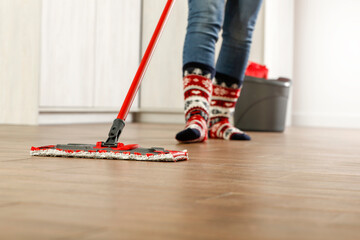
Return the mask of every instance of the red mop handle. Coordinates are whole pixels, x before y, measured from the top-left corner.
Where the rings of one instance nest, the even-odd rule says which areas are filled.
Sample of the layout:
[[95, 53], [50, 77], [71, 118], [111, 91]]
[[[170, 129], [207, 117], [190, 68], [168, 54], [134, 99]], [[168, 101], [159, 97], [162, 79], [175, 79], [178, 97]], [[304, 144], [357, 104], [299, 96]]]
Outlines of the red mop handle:
[[150, 41], [143, 57], [130, 87], [119, 113], [116, 119], [121, 119], [125, 121], [128, 114], [131, 106], [137, 93], [141, 82], [145, 74], [146, 70], [148, 66], [159, 39], [169, 15], [175, 1], [176, 0], [168, 0], [165, 6], [161, 16], [157, 25]]

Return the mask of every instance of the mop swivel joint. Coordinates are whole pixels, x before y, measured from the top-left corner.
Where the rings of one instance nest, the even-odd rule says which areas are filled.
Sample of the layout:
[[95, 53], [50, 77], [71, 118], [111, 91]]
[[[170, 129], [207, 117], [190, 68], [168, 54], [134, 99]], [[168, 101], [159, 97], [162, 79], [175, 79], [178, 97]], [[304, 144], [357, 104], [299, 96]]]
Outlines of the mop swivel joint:
[[108, 139], [104, 142], [102, 143], [102, 147], [117, 147], [118, 139], [125, 125], [125, 122], [121, 119], [115, 119], [113, 122], [113, 123], [108, 135]]

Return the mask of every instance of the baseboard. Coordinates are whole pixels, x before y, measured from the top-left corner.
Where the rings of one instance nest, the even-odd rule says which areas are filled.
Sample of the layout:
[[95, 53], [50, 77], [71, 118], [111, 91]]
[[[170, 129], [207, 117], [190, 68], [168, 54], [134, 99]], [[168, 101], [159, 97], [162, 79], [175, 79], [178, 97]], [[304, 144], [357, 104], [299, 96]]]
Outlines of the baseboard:
[[[118, 109], [98, 108], [97, 109], [91, 108], [40, 108], [40, 111], [38, 119], [38, 124], [42, 125], [49, 124], [70, 124], [93, 123], [107, 123], [112, 122], [118, 113]], [[128, 122], [158, 123], [167, 123], [184, 124], [184, 115], [183, 110], [179, 109], [132, 109], [128, 116], [126, 120]]]
[[[116, 117], [119, 110], [102, 108], [98, 109], [84, 108], [40, 108], [38, 119], [38, 124], [42, 125], [51, 124], [75, 124], [98, 123], [111, 123]], [[125, 122], [133, 122], [133, 114], [136, 110], [130, 112]]]
[[180, 124], [184, 124], [184, 114], [183, 110], [179, 109], [140, 109], [140, 110], [136, 112], [135, 111], [133, 115], [135, 123], [136, 122], [151, 123], [167, 123]]
[[360, 128], [360, 114], [348, 114], [340, 113], [336, 114], [330, 113], [310, 113], [296, 112], [292, 112], [292, 125], [297, 126], [320, 127], [326, 127], [349, 128]]

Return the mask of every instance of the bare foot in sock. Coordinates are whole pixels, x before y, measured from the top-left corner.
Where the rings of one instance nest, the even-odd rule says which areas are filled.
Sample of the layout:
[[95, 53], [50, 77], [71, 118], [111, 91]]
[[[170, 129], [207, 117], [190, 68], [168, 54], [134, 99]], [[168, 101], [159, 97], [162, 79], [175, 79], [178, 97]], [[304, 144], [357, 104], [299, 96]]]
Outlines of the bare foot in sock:
[[199, 115], [195, 115], [189, 119], [187, 125], [186, 123], [185, 129], [176, 134], [176, 139], [179, 141], [185, 143], [189, 143], [202, 142], [207, 140], [207, 124], [205, 120], [200, 116]]
[[230, 124], [229, 120], [231, 113], [234, 109], [238, 98], [240, 94], [241, 89], [231, 88], [213, 84], [213, 88], [210, 109], [210, 115], [209, 138], [215, 138], [229, 140], [251, 140], [250, 136], [235, 127]]
[[250, 136], [233, 126], [229, 123], [228, 119], [223, 119], [213, 125], [209, 128], [209, 137], [211, 138], [215, 138], [229, 140], [251, 140]]
[[185, 129], [181, 131], [176, 135], [176, 139], [181, 142], [186, 143], [202, 142], [206, 140], [208, 136], [208, 128], [207, 128], [209, 116], [209, 109], [210, 105], [209, 103], [211, 94], [212, 84], [210, 79], [204, 76], [194, 74], [190, 74], [185, 76], [183, 80], [184, 84], [185, 111], [186, 124]]

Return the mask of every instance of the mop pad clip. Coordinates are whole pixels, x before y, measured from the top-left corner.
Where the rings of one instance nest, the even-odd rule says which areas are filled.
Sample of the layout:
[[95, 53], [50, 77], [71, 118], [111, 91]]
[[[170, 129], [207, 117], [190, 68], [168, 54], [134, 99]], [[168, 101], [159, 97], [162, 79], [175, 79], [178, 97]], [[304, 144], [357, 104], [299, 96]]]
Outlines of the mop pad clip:
[[120, 135], [122, 131], [125, 126], [125, 122], [121, 119], [115, 119], [113, 122], [112, 126], [108, 134], [108, 138], [106, 141], [102, 143], [102, 147], [117, 147], [118, 145], [118, 140]]

